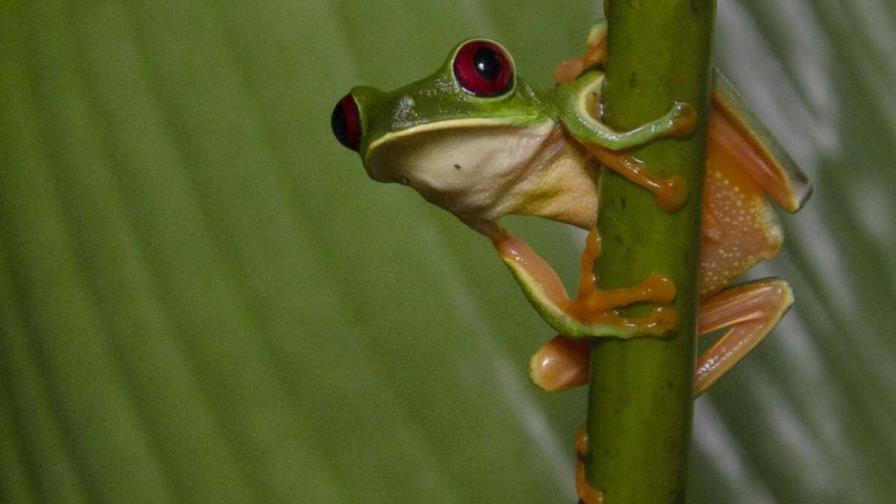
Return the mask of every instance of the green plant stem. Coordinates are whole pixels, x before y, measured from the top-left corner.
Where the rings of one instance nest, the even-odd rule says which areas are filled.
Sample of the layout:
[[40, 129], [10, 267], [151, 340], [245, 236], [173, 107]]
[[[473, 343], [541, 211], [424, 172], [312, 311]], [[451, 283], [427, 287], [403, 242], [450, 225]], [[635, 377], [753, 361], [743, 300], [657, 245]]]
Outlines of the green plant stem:
[[593, 345], [587, 429], [591, 443], [587, 475], [592, 485], [604, 492], [606, 504], [684, 503], [693, 401], [697, 284], [700, 244], [701, 193], [705, 159], [705, 131], [709, 93], [711, 42], [715, 11], [715, 0], [611, 0], [607, 7], [609, 31], [603, 118], [616, 129], [629, 129], [664, 114], [676, 100], [689, 103], [697, 109], [700, 119], [696, 132], [686, 139], [662, 140], [631, 152], [646, 163], [651, 171], [664, 176], [681, 175], [688, 183], [689, 197], [683, 209], [665, 214], [647, 191], [606, 170], [600, 192], [599, 228], [605, 248], [596, 268], [601, 288], [631, 286], [655, 272], [669, 276], [678, 288], [675, 303], [681, 321], [670, 339], [605, 340]]

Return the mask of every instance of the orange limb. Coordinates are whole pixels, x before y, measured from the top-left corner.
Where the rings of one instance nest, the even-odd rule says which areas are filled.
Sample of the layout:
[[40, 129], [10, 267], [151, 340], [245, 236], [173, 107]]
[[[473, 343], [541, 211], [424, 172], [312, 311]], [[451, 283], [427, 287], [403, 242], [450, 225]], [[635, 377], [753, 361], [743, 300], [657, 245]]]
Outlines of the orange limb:
[[723, 75], [717, 71], [715, 77], [716, 82], [713, 91], [707, 140], [709, 165], [713, 158], [721, 158], [735, 170], [747, 175], [775, 200], [785, 211], [796, 212], [813, 192], [807, 178], [764, 126], [752, 114], [746, 104]]
[[586, 239], [586, 244], [581, 257], [576, 309], [584, 319], [588, 319], [589, 314], [602, 313], [637, 302], [646, 301], [664, 305], [673, 302], [676, 293], [673, 281], [664, 276], [653, 274], [636, 286], [620, 289], [598, 290], [596, 284], [596, 278], [593, 272], [594, 264], [601, 254], [601, 239], [596, 228], [592, 228]]
[[558, 335], [538, 349], [530, 359], [530, 377], [537, 386], [545, 391], [552, 392], [563, 390], [588, 383], [591, 345], [591, 341], [584, 339], [575, 339]]
[[682, 206], [687, 198], [688, 191], [686, 182], [679, 176], [674, 176], [670, 178], [665, 178], [654, 175], [649, 172], [642, 161], [622, 152], [615, 152], [609, 149], [593, 144], [585, 144], [586, 149], [604, 165], [618, 173], [630, 181], [644, 188], [653, 194], [661, 208], [668, 212], [674, 211]]
[[[648, 301], [662, 305], [670, 305], [676, 294], [674, 285], [668, 278], [658, 275], [652, 275], [639, 285], [628, 289], [598, 290], [593, 269], [594, 262], [600, 257], [601, 241], [596, 228], [589, 232], [581, 259], [577, 300], [567, 309], [583, 320], [605, 320], [628, 326], [633, 325], [642, 330], [654, 332], [663, 332], [676, 326], [678, 322], [676, 309], [668, 306], [656, 306], [648, 316], [638, 319], [622, 317], [615, 312], [615, 308], [641, 301]], [[530, 358], [530, 377], [536, 385], [547, 391], [561, 390], [587, 383], [591, 342], [586, 339], [576, 339], [559, 335], [544, 345]], [[560, 281], [544, 261], [539, 261], [540, 283], [546, 291], [553, 292], [555, 296], [564, 291]]]
[[[793, 302], [792, 292], [785, 281], [777, 279], [765, 279], [729, 288], [701, 300], [698, 312], [698, 335], [705, 336], [723, 328], [730, 328], [714, 345], [699, 356], [696, 373], [694, 395], [702, 394], [761, 342], [775, 326]], [[590, 358], [590, 346], [560, 335], [554, 338], [539, 349], [530, 363], [530, 374], [534, 383], [548, 391], [564, 390], [587, 383]]]
[[669, 305], [675, 297], [675, 286], [668, 278], [655, 274], [633, 287], [603, 290], [596, 287], [592, 268], [600, 253], [600, 240], [596, 229], [591, 230], [583, 253], [578, 295], [575, 300], [570, 299], [562, 282], [550, 265], [522, 241], [500, 228], [479, 226], [479, 230], [491, 238], [495, 247], [505, 262], [511, 265], [512, 269], [521, 269], [528, 278], [524, 282], [535, 292], [529, 296], [534, 297], [536, 302], [550, 306], [583, 325], [610, 325], [627, 329], [640, 334], [661, 335], [676, 326], [678, 322], [676, 310], [668, 306], [657, 306], [646, 316], [637, 318], [621, 316], [616, 309], [640, 302], [649, 302], [661, 305]]
[[[775, 256], [779, 252], [783, 239], [777, 218], [759, 183], [740, 164], [741, 160], [733, 153], [713, 140], [716, 134], [711, 133], [707, 151], [707, 166], [703, 189], [703, 224], [699, 286], [700, 296], [704, 297], [729, 285], [738, 277], [757, 263]], [[714, 130], [715, 124], [711, 124], [710, 132]]]
[[695, 396], [703, 393], [753, 349], [775, 326], [793, 302], [792, 293], [787, 283], [778, 279], [765, 279], [730, 288], [701, 301], [698, 323], [698, 334], [705, 335], [726, 327], [730, 328], [714, 345], [700, 356], [697, 363], [695, 387]]
[[576, 441], [577, 455], [576, 478], [576, 485], [577, 493], [581, 503], [586, 504], [603, 504], [604, 500], [603, 493], [591, 486], [587, 480], [585, 472], [585, 459], [589, 454], [587, 433], [583, 425], [578, 431]]
[[555, 69], [554, 73], [555, 83], [559, 85], [565, 84], [571, 82], [580, 76], [587, 69], [591, 67], [604, 64], [606, 60], [606, 40], [605, 38], [595, 45], [590, 45], [585, 54], [578, 58], [566, 60], [560, 63]]
[[764, 152], [749, 135], [739, 128], [729, 115], [721, 111], [716, 107], [712, 107], [710, 114], [710, 126], [707, 133], [707, 140], [708, 158], [714, 159], [731, 167], [732, 171], [740, 172], [752, 178], [760, 187], [766, 191], [777, 201], [785, 202], [790, 196], [786, 191], [786, 185], [780, 171], [775, 168], [774, 163]]

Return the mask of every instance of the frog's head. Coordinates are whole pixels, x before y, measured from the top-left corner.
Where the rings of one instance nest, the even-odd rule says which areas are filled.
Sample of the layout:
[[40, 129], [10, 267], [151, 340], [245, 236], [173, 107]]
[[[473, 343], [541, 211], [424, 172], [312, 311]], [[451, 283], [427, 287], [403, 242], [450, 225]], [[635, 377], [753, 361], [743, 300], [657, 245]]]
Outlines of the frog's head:
[[332, 129], [338, 140], [345, 146], [358, 152], [370, 177], [380, 182], [398, 182], [412, 186], [429, 200], [446, 207], [452, 198], [462, 198], [476, 192], [476, 188], [500, 178], [514, 163], [515, 156], [528, 154], [527, 146], [535, 143], [527, 131], [544, 131], [552, 121], [545, 95], [516, 75], [512, 58], [502, 46], [491, 40], [477, 38], [460, 43], [451, 52], [445, 62], [433, 75], [388, 93], [365, 86], [356, 87], [337, 104], [332, 115]]

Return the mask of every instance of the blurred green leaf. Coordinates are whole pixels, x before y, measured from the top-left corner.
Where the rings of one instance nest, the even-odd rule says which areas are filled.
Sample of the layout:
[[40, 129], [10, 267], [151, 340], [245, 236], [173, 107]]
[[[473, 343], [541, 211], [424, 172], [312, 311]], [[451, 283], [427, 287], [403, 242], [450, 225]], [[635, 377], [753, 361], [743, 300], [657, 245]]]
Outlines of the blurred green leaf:
[[[355, 156], [332, 140], [328, 122], [332, 104], [356, 83], [392, 88], [432, 71], [455, 41], [476, 34], [505, 41], [523, 73], [548, 86], [554, 63], [581, 50], [585, 30], [599, 12], [593, 1], [548, 8], [543, 2], [292, 2], [12, 1], [0, 3], [0, 401], [0, 502], [572, 502], [573, 432], [585, 416], [582, 391], [551, 395], [536, 391], [525, 378], [528, 355], [551, 334], [530, 310], [486, 242], [406, 189], [369, 182]], [[896, 450], [896, 339], [888, 337], [896, 289], [895, 171], [891, 153], [896, 147], [896, 10], [886, 0], [754, 2], [720, 1], [717, 56], [721, 65], [815, 181], [816, 195], [802, 214], [784, 217], [788, 250], [759, 274], [779, 274], [793, 283], [798, 305], [760, 349], [697, 404], [691, 496], [692, 502], [889, 502], [896, 491], [893, 454]], [[580, 239], [561, 227], [517, 218], [513, 223], [566, 272], [573, 272]]]

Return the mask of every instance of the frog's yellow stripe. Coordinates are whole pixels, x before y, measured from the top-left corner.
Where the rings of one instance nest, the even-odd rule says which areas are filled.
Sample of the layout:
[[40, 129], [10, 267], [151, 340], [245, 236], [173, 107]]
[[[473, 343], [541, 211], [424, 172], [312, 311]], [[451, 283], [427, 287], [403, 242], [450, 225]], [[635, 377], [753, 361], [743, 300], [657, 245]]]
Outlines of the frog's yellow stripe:
[[530, 116], [513, 116], [494, 118], [472, 118], [454, 119], [427, 123], [384, 134], [379, 138], [369, 144], [366, 151], [368, 155], [372, 151], [381, 145], [394, 140], [424, 132], [458, 128], [466, 128], [517, 125], [528, 127], [537, 127], [552, 120], [547, 118], [538, 123], [539, 115]]

